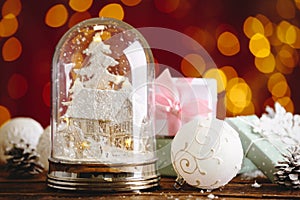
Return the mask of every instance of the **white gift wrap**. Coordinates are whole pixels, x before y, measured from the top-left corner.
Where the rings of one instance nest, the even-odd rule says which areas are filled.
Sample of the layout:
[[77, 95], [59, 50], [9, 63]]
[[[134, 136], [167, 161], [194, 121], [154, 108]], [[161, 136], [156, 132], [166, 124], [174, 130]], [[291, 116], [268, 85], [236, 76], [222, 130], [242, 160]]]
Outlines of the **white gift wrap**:
[[[203, 100], [208, 102], [208, 108], [212, 111], [208, 113], [207, 114], [208, 117], [215, 117], [217, 113], [217, 82], [215, 79], [209, 78], [189, 78], [191, 79], [190, 88], [192, 89], [192, 93], [189, 92], [188, 94], [191, 94], [190, 97], [186, 96], [188, 99], [186, 100], [184, 99], [183, 101], [188, 101], [189, 97], [190, 98], [194, 98]], [[175, 84], [179, 84], [181, 83], [176, 80], [181, 79], [185, 79], [183, 78], [172, 78]], [[187, 90], [189, 89], [188, 87]]]
[[[211, 118], [216, 117], [217, 113], [217, 100], [218, 102], [217, 93], [217, 83], [215, 79], [203, 78], [172, 78], [172, 82], [177, 88], [181, 88], [179, 91], [185, 95], [175, 94], [175, 98], [179, 100], [182, 105], [187, 104], [191, 101], [195, 99], [205, 101], [207, 102], [207, 107], [210, 111], [206, 113], [199, 113], [199, 115], [193, 117], [193, 119], [201, 116]], [[169, 132], [170, 128], [168, 124], [168, 118], [167, 113], [162, 117], [156, 117], [155, 122], [156, 134], [162, 136], [171, 136], [175, 134]], [[181, 126], [191, 120], [185, 118], [184, 114], [182, 117]], [[159, 93], [160, 91], [156, 89], [156, 93]], [[184, 85], [180, 83], [185, 82]], [[187, 85], [186, 82], [190, 82]]]

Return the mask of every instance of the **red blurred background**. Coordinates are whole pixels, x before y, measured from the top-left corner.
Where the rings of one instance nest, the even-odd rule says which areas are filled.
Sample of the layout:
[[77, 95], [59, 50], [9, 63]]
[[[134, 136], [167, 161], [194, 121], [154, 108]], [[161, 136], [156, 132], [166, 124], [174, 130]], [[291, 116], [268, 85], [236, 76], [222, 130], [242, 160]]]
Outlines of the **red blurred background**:
[[[158, 63], [172, 67], [187, 77], [201, 77], [216, 78], [219, 85], [218, 89], [220, 102], [225, 102], [226, 115], [230, 116], [254, 114], [260, 115], [264, 112], [266, 104], [272, 106], [277, 101], [289, 111], [295, 113], [300, 113], [300, 96], [297, 89], [300, 75], [299, 57], [300, 41], [300, 0], [271, 0], [267, 1], [255, 0], [152, 0], [56, 0], [49, 1], [18, 0], [0, 0], [1, 13], [0, 20], [0, 45], [1, 49], [0, 64], [0, 125], [8, 119], [19, 116], [31, 117], [40, 122], [44, 127], [49, 125], [50, 111], [50, 81], [51, 63], [56, 44], [65, 32], [76, 23], [88, 18], [101, 16], [112, 17], [122, 20], [137, 28], [142, 27], [160, 27], [175, 30], [188, 35], [204, 47], [217, 65], [217, 69], [210, 70], [205, 68], [205, 63], [201, 63], [201, 55], [191, 54], [182, 58], [169, 52], [153, 49], [154, 57]], [[182, 48], [186, 48], [184, 43]]]

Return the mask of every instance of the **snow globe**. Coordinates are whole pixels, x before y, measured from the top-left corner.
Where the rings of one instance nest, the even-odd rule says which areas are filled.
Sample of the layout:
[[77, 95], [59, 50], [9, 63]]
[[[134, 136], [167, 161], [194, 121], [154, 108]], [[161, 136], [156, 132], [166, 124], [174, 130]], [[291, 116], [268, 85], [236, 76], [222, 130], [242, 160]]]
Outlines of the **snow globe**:
[[57, 45], [53, 58], [52, 69], [52, 91], [51, 138], [51, 155], [49, 159], [49, 169], [47, 179], [48, 186], [53, 188], [71, 190], [124, 191], [131, 191], [151, 188], [159, 185], [159, 176], [156, 169], [155, 142], [155, 135], [153, 127], [154, 102], [153, 93], [154, 67], [154, 60], [149, 46], [141, 33], [125, 22], [114, 19], [101, 17], [89, 19], [77, 24], [65, 33]]

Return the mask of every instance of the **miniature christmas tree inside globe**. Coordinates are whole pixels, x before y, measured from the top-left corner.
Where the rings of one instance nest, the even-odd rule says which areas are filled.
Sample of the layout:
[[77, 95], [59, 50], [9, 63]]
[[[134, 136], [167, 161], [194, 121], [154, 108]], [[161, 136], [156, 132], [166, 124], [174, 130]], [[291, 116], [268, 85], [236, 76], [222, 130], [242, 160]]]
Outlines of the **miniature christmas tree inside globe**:
[[[155, 167], [155, 135], [153, 131], [153, 121], [151, 109], [154, 104], [151, 92], [153, 91], [151, 87], [154, 77], [153, 57], [148, 44], [141, 34], [134, 28], [122, 21], [108, 18], [94, 18], [79, 23], [69, 30], [60, 40], [54, 54], [52, 68], [52, 117], [51, 121], [52, 147], [48, 179], [48, 185], [55, 188], [72, 189], [86, 189], [94, 186], [101, 190], [110, 190], [110, 187], [99, 184], [107, 176], [111, 177], [111, 181], [116, 183], [116, 190], [132, 190], [138, 184], [134, 181], [128, 183], [128, 178], [137, 177], [144, 182], [136, 189], [143, 189], [157, 185], [158, 179]], [[71, 183], [78, 181], [69, 177], [85, 175], [84, 184], [69, 184], [63, 187], [60, 181], [66, 174]], [[122, 186], [130, 184], [134, 185], [126, 189]], [[89, 181], [89, 177], [98, 181]], [[74, 169], [69, 172], [65, 169]]]

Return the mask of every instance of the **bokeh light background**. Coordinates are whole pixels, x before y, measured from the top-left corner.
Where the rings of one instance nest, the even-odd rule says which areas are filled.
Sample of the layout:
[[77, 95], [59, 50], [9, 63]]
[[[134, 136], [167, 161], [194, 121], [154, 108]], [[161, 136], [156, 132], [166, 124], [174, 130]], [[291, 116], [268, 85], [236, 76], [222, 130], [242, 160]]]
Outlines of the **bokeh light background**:
[[[267, 105], [273, 106], [276, 100], [289, 111], [293, 113], [300, 113], [300, 67], [299, 63], [300, 41], [300, 0], [212, 0], [208, 1], [204, 0], [55, 0], [47, 1], [25, 0], [0, 0], [0, 7], [0, 121], [0, 125], [8, 119], [19, 116], [32, 117], [41, 123], [44, 127], [49, 125], [50, 111], [50, 73], [52, 58], [56, 44], [65, 32], [71, 27], [82, 20], [94, 17], [103, 16], [116, 18], [124, 21], [137, 28], [144, 27], [160, 27], [179, 31], [191, 37], [204, 47], [218, 66], [214, 69], [206, 69], [206, 64], [201, 56], [197, 54], [188, 54], [182, 58], [165, 51], [153, 50], [154, 56], [157, 62], [171, 67], [180, 72], [183, 76], [192, 77], [216, 78], [218, 82], [219, 101], [225, 103], [226, 116], [232, 116], [254, 114], [261, 115]], [[182, 44], [182, 48], [191, 48], [186, 44]]]

